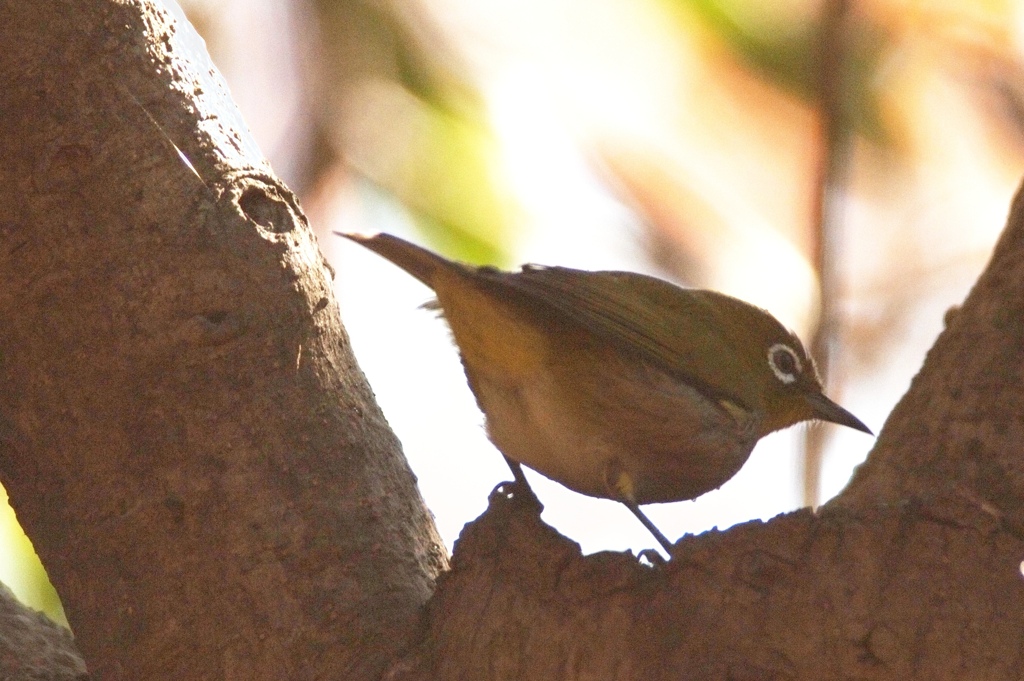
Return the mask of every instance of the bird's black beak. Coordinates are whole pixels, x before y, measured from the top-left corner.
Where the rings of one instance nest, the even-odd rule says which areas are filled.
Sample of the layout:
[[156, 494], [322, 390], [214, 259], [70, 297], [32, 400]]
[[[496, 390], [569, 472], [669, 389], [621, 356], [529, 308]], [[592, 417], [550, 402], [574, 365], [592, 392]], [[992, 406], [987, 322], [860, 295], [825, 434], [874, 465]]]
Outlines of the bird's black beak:
[[851, 413], [831, 400], [820, 392], [808, 393], [805, 397], [812, 410], [814, 418], [846, 426], [873, 435], [872, 431], [862, 422]]

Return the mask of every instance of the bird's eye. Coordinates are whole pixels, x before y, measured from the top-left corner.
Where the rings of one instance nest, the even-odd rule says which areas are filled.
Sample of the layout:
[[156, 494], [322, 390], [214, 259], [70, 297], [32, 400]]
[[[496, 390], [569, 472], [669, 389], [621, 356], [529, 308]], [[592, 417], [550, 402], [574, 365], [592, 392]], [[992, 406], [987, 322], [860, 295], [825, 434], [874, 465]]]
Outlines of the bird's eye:
[[771, 346], [768, 350], [767, 357], [770, 368], [778, 379], [785, 384], [790, 384], [796, 381], [797, 376], [802, 370], [800, 359], [791, 347], [782, 343], [778, 343]]

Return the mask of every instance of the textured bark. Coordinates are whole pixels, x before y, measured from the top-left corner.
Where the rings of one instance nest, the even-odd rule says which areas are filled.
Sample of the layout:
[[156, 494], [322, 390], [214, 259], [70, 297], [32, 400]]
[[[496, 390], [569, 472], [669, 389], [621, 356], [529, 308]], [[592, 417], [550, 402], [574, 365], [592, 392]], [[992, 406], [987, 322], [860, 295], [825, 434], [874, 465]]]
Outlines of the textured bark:
[[199, 60], [186, 32], [149, 1], [34, 0], [0, 3], [0, 436], [0, 476], [59, 593], [91, 673], [102, 679], [297, 678], [371, 679], [409, 639], [446, 558], [410, 473], [350, 353], [330, 285], [330, 273], [291, 192], [277, 180], [243, 127], [219, 78]]
[[55, 624], [44, 615], [27, 608], [17, 601], [13, 593], [0, 584], [0, 679], [7, 681], [81, 681], [87, 678], [85, 666], [68, 630]]
[[627, 554], [607, 553], [581, 557], [578, 547], [541, 523], [529, 510], [497, 497], [483, 518], [467, 528], [428, 608], [429, 631], [420, 648], [393, 667], [388, 679], [634, 679], [638, 680], [715, 679], [1024, 679], [1024, 588], [1019, 569], [1024, 543], [988, 512], [959, 498], [831, 510], [815, 515], [810, 509], [681, 540], [668, 564], [647, 568]]

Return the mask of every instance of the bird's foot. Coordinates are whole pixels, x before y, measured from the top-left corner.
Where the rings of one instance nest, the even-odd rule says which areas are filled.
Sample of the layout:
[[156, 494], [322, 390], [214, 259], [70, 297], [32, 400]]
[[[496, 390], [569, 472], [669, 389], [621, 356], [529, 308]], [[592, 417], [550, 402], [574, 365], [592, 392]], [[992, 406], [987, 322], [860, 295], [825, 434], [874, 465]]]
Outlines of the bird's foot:
[[497, 498], [501, 498], [516, 503], [523, 504], [530, 508], [534, 508], [538, 514], [543, 511], [543, 506], [530, 486], [525, 481], [506, 481], [498, 484], [492, 491], [488, 498], [493, 502]]
[[650, 548], [641, 550], [637, 555], [638, 562], [653, 568], [657, 568], [663, 566], [668, 562], [664, 556], [655, 549]]

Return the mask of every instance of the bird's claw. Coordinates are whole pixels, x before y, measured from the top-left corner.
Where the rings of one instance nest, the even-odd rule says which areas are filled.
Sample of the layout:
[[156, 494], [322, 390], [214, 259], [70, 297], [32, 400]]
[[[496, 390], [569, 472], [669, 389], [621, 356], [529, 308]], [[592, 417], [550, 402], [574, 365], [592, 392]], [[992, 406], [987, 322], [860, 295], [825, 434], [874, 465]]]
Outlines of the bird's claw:
[[667, 561], [656, 549], [651, 548], [642, 550], [637, 554], [637, 558], [640, 563], [649, 565], [650, 567], [655, 568], [665, 565]]
[[543, 509], [543, 506], [529, 485], [518, 481], [505, 481], [497, 485], [489, 495], [489, 499], [492, 501], [498, 498], [527, 505], [536, 508], [539, 514]]

